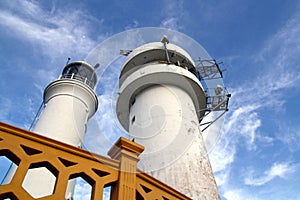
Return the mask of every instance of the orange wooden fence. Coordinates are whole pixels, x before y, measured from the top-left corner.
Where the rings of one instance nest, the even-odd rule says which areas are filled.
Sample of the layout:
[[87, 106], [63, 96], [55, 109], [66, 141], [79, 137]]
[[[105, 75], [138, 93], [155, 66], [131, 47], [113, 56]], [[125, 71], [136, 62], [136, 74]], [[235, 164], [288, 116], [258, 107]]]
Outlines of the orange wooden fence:
[[66, 188], [69, 180], [78, 177], [82, 178], [91, 185], [92, 189], [91, 200], [103, 200], [103, 192], [105, 187], [111, 187], [111, 192], [110, 199], [117, 200], [140, 200], [147, 199], [152, 200], [191, 199], [182, 194], [145, 173], [137, 169], [138, 156], [144, 151], [144, 147], [125, 138], [120, 138], [110, 150], [108, 153], [111, 158], [109, 158], [99, 155], [56, 141], [28, 131], [5, 124], [0, 122], [0, 156], [4, 156], [10, 160], [18, 166], [12, 180], [8, 183], [0, 186], [0, 199], [21, 199], [31, 200], [35, 199], [30, 194], [22, 185], [27, 172], [32, 169], [41, 168], [46, 168], [54, 175], [56, 179], [54, 188], [52, 194], [39, 198], [40, 200], [61, 199], [65, 199]]

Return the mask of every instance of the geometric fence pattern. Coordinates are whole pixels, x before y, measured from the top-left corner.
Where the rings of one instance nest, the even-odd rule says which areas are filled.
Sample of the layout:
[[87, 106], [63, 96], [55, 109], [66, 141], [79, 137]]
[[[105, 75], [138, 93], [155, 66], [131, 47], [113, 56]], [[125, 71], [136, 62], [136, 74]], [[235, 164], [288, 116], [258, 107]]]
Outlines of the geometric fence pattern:
[[[191, 199], [147, 174], [137, 169], [138, 156], [144, 151], [144, 147], [125, 138], [120, 138], [110, 150], [108, 153], [111, 158], [109, 158], [86, 151], [40, 135], [6, 124], [0, 122], [0, 156], [4, 156], [13, 162], [17, 167], [16, 171], [10, 182], [0, 185], [0, 199], [23, 199], [30, 200], [37, 199], [42, 200], [65, 199], [68, 182], [71, 179], [80, 177], [90, 184], [92, 188], [91, 200], [102, 200], [104, 188], [111, 186], [111, 191], [110, 199], [117, 200], [121, 199], [124, 200], [165, 200], [182, 199], [184, 200]], [[28, 188], [24, 187], [24, 183], [29, 172], [34, 173], [36, 169], [42, 170], [49, 174], [53, 177], [53, 187], [48, 194], [43, 196], [33, 197]]]

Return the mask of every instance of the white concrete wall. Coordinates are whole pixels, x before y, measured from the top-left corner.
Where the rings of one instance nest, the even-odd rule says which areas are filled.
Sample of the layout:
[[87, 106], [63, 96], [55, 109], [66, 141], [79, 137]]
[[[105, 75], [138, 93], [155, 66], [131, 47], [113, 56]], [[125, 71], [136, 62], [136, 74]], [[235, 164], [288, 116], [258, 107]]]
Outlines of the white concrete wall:
[[130, 108], [129, 123], [129, 131], [136, 142], [145, 146], [145, 150], [141, 156], [141, 160], [138, 164], [139, 168], [147, 172], [168, 185], [194, 199], [219, 199], [218, 191], [216, 185], [213, 174], [203, 141], [194, 104], [190, 96], [184, 91], [177, 87], [169, 85], [153, 85], [138, 94]]
[[41, 114], [39, 118], [33, 131], [40, 134], [53, 139], [78, 147], [80, 147], [83, 141], [86, 129], [87, 122], [90, 117], [94, 114], [97, 108], [97, 98], [95, 94], [89, 87], [78, 81], [74, 80], [59, 80], [54, 82], [53, 82], [46, 88], [44, 96], [45, 108]]
[[[60, 79], [49, 84], [44, 93], [44, 99], [45, 107], [39, 118], [33, 131], [44, 136], [60, 141], [73, 146], [79, 147], [83, 144], [88, 119], [96, 112], [98, 104], [97, 97], [93, 90], [83, 83], [76, 80]], [[38, 198], [47, 195], [52, 194], [54, 186], [56, 181], [51, 173], [47, 173], [42, 169], [35, 169], [33, 174], [29, 169], [22, 185], [23, 189], [24, 188], [34, 197]], [[72, 198], [76, 181], [74, 180], [70, 180], [66, 192], [66, 199], [70, 199]], [[10, 174], [14, 174], [12, 170]]]
[[204, 93], [203, 88], [197, 77], [187, 69], [194, 70], [194, 62], [187, 52], [181, 48], [175, 45], [167, 44], [167, 49], [171, 60], [170, 64], [166, 64], [165, 46], [162, 43], [156, 42], [143, 45], [132, 51], [124, 62], [119, 81], [120, 85], [119, 96], [117, 103], [117, 115], [121, 124], [129, 133], [134, 140], [145, 147], [145, 151], [140, 155], [141, 159], [138, 164], [139, 168], [145, 171], [170, 186], [195, 200], [216, 200], [220, 199], [217, 187], [199, 126], [199, 120], [205, 115], [206, 101], [206, 97]]
[[208, 156], [207, 156], [202, 135], [198, 133], [195, 137], [191, 145], [188, 149], [182, 156], [169, 166], [162, 169], [153, 171], [149, 173], [156, 178], [195, 200], [219, 200], [220, 198], [217, 186], [214, 177]]
[[[139, 166], [142, 170], [149, 171], [163, 168], [173, 163], [177, 158], [183, 154], [190, 145], [194, 137], [198, 124], [194, 106], [192, 100], [186, 92], [179, 88], [169, 85], [154, 85], [148, 88], [147, 88], [137, 95], [134, 104], [130, 107], [129, 121], [129, 132], [132, 137], [134, 137], [136, 142], [145, 146], [145, 150], [141, 156], [141, 161], [139, 162]], [[134, 122], [131, 121], [135, 118]]]

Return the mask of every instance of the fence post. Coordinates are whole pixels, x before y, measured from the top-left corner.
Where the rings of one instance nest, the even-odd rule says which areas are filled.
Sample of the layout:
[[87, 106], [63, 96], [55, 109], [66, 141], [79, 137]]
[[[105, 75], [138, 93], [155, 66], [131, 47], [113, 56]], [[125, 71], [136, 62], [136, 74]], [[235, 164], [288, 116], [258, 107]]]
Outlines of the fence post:
[[116, 200], [136, 200], [136, 181], [137, 163], [139, 160], [139, 155], [143, 152], [144, 148], [143, 146], [136, 143], [130, 140], [120, 137], [119, 139], [109, 151], [108, 154], [111, 158], [120, 161], [119, 172], [119, 179], [116, 185], [112, 187], [111, 194], [111, 199]]

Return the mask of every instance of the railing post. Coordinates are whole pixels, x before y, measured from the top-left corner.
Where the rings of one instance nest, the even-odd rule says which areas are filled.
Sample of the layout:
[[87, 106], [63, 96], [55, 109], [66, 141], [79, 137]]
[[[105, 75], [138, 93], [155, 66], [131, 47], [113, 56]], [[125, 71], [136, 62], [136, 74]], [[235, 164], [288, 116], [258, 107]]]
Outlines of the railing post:
[[143, 146], [136, 143], [130, 140], [121, 137], [109, 151], [108, 155], [112, 158], [120, 161], [119, 172], [119, 179], [116, 185], [112, 187], [111, 195], [111, 199], [116, 200], [136, 200], [136, 181], [137, 163], [139, 160], [138, 156], [143, 152], [144, 148]]

